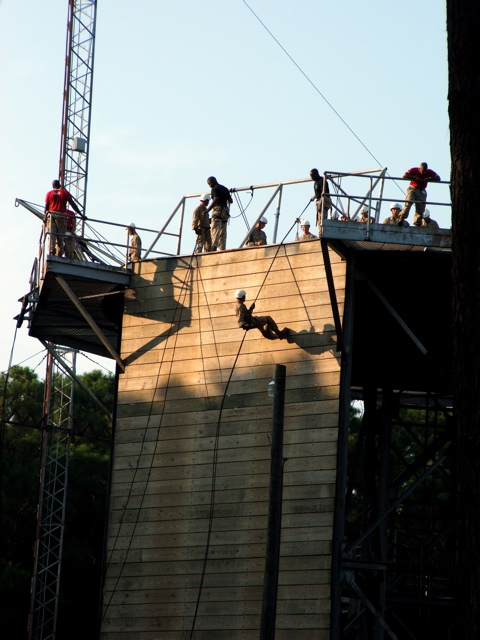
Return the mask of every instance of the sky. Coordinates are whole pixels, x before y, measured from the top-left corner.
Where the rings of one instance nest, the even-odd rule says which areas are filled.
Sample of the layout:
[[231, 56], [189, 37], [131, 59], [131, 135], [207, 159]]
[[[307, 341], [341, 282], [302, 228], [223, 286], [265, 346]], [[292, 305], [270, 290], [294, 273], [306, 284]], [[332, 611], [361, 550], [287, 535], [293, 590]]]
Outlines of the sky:
[[[397, 177], [424, 160], [447, 182], [450, 174], [445, 5], [437, 0], [392, 2], [347, 0], [191, 0], [143, 0], [137, 3], [98, 0], [86, 213], [92, 218], [158, 230], [183, 196], [208, 191], [206, 178], [212, 174], [229, 189], [306, 179], [311, 168], [349, 173], [387, 167], [390, 176]], [[37, 339], [29, 337], [26, 323], [16, 332], [13, 317], [21, 311], [18, 299], [28, 292], [31, 268], [38, 251], [41, 222], [32, 214], [14, 204], [17, 197], [43, 206], [45, 195], [58, 175], [68, 0], [0, 0], [0, 119], [1, 151], [0, 208], [3, 224], [2, 277], [0, 281], [0, 371], [6, 371], [10, 363], [28, 365], [44, 378], [44, 351]], [[295, 219], [302, 214], [313, 192], [311, 181], [291, 188], [283, 200], [277, 240], [295, 238]], [[252, 198], [244, 192], [240, 198], [250, 224], [255, 220], [272, 192], [257, 190]], [[238, 247], [247, 230], [239, 209], [234, 205], [226, 248]], [[77, 359], [78, 373], [101, 367], [114, 371], [113, 361], [88, 355]], [[182, 241], [182, 253], [190, 254], [195, 246], [188, 219], [198, 201], [192, 198]], [[408, 182], [390, 181], [384, 195], [401, 202]], [[431, 216], [444, 228], [451, 227], [449, 208], [432, 205]], [[448, 202], [448, 185], [429, 185], [430, 200]], [[101, 233], [116, 240], [117, 229], [103, 226]], [[273, 237], [273, 211], [265, 231]], [[145, 232], [141, 234], [146, 247], [152, 236]], [[314, 216], [313, 203], [303, 216]]]

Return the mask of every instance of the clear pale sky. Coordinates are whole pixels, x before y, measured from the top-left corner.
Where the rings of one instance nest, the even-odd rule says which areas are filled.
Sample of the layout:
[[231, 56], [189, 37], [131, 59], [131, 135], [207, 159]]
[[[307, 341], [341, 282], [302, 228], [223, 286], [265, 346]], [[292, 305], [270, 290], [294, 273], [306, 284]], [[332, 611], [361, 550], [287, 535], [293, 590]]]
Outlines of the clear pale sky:
[[[353, 172], [385, 166], [391, 176], [398, 176], [424, 160], [447, 181], [450, 173], [445, 5], [438, 0], [392, 2], [348, 0], [247, 0], [251, 8], [362, 142], [358, 141], [241, 0], [143, 0], [139, 3], [98, 0], [87, 206], [87, 216], [159, 230], [182, 196], [207, 191], [206, 178], [211, 174], [229, 188], [308, 178], [309, 170]], [[27, 292], [31, 268], [38, 249], [41, 222], [25, 209], [13, 206], [16, 197], [43, 205], [45, 195], [58, 172], [68, 1], [0, 0], [1, 93], [0, 98], [1, 165], [0, 198], [3, 233], [0, 322], [0, 372], [8, 368], [20, 299]], [[24, 361], [44, 377], [41, 346], [24, 325], [17, 334], [13, 365]], [[301, 213], [313, 192], [311, 182], [296, 188], [282, 209], [279, 240]], [[238, 246], [247, 231], [241, 217], [231, 221], [227, 247]], [[252, 223], [268, 198], [258, 190], [246, 214]], [[449, 210], [433, 206], [430, 215], [444, 227], [450, 228]], [[443, 185], [429, 185], [430, 200], [447, 201], [449, 189]], [[390, 183], [387, 196], [401, 201], [408, 182]], [[194, 238], [186, 234], [182, 247], [187, 255], [193, 250]], [[79, 372], [96, 367], [90, 360], [79, 359]], [[273, 211], [265, 231], [273, 233]], [[109, 360], [93, 359], [113, 370]], [[251, 200], [245, 193], [241, 198], [244, 206]], [[314, 217], [313, 204], [304, 215]]]

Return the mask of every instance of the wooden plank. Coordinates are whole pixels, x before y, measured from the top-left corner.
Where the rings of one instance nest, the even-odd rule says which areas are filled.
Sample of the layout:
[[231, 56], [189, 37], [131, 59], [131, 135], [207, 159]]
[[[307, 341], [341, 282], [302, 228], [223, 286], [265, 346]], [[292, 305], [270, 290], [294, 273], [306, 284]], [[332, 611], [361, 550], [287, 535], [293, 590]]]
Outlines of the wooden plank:
[[[131, 592], [119, 591], [112, 592], [111, 605], [152, 603], [150, 604], [175, 602], [179, 600], [179, 594], [184, 602], [196, 602], [198, 597], [198, 589], [184, 589], [180, 593], [167, 589], [151, 590], [139, 589]], [[232, 585], [223, 588], [211, 587], [202, 594], [202, 602], [239, 601], [260, 601], [262, 594], [262, 586], [239, 587]], [[306, 601], [314, 595], [318, 598], [328, 598], [330, 594], [330, 586], [323, 585], [319, 586], [313, 591], [310, 585], [302, 586], [298, 585], [293, 589], [284, 585], [278, 588], [278, 604], [286, 609], [289, 602], [297, 600]]]
[[[165, 426], [160, 429], [153, 427], [128, 428], [132, 426], [127, 422], [116, 431], [116, 443], [152, 442], [160, 439], [164, 441], [171, 440], [180, 442], [184, 439], [199, 438], [203, 439], [217, 437], [217, 423], [202, 424], [200, 430], [196, 424], [190, 425], [184, 424], [180, 433], [176, 427]], [[304, 415], [289, 418], [284, 428], [284, 436], [287, 443], [297, 442], [297, 438], [303, 439], [308, 436], [312, 441], [319, 441], [328, 438], [336, 438], [338, 417], [336, 414], [327, 414], [326, 416]], [[252, 433], [264, 433], [270, 431], [272, 418], [259, 418], [245, 422], [232, 421], [224, 423], [219, 433], [221, 437], [241, 435]], [[304, 431], [309, 431], [309, 435], [303, 434]]]
[[[178, 440], [171, 437], [167, 438], [162, 437], [157, 439], [148, 440], [144, 439], [132, 441], [128, 440], [121, 442], [117, 440], [116, 449], [116, 455], [120, 457], [124, 455], [136, 455], [153, 453], [158, 454], [203, 451], [212, 451], [215, 447], [215, 435], [212, 428], [210, 436], [206, 434], [200, 438], [182, 438]], [[231, 435], [223, 434], [219, 440], [219, 450], [224, 451], [231, 448], [261, 447], [270, 445], [271, 424], [267, 424], [264, 429], [243, 433], [238, 432]], [[309, 444], [315, 447], [320, 443], [323, 448], [324, 443], [336, 442], [337, 430], [334, 426], [328, 429], [301, 429], [289, 430], [285, 432], [284, 443], [286, 447]]]
[[[235, 290], [240, 286], [245, 277], [240, 280], [238, 276], [223, 276], [209, 280], [203, 280], [198, 288], [195, 282], [189, 280], [191, 273], [186, 273], [184, 281], [172, 283], [168, 276], [163, 277], [160, 273], [157, 279], [146, 286], [132, 287], [133, 294], [125, 299], [125, 306], [127, 314], [147, 300], [159, 299], [158, 309], [168, 305], [175, 309], [180, 304], [189, 307], [193, 307], [202, 304], [212, 305], [217, 303], [235, 302], [233, 295]], [[278, 295], [278, 288], [282, 287], [286, 295], [300, 295], [317, 291], [324, 291], [328, 288], [324, 270], [317, 273], [308, 266], [294, 271], [289, 268], [269, 272], [267, 275], [263, 272], [248, 273], [247, 301], [257, 300], [262, 301]], [[331, 265], [336, 287], [343, 288], [345, 269], [345, 264]]]
[[[177, 477], [176, 473], [178, 466], [171, 465], [171, 473], [166, 479], [152, 480], [147, 483], [137, 478], [142, 470], [161, 473], [162, 465], [158, 465], [152, 468], [150, 464], [143, 465], [143, 460], [137, 460], [135, 465], [128, 466], [128, 458], [123, 458], [117, 463], [119, 468], [135, 469], [132, 483], [114, 482], [112, 488], [113, 498], [118, 499], [123, 508], [122, 496], [129, 496], [128, 504], [132, 507], [139, 505], [138, 499], [142, 498], [145, 507], [153, 500], [151, 496], [156, 496], [158, 505], [177, 504], [180, 500], [185, 505], [203, 499], [209, 503], [211, 491], [213, 465], [213, 457], [205, 466], [212, 474], [201, 477]], [[330, 455], [319, 455], [307, 458], [289, 456], [290, 468], [301, 468], [301, 470], [284, 472], [284, 482], [286, 487], [300, 486], [307, 483], [326, 485], [335, 484], [335, 464], [334, 445], [329, 445]], [[220, 475], [218, 468], [223, 463], [221, 470], [228, 472], [229, 454], [222, 455], [222, 462], [218, 465], [216, 476], [218, 493], [217, 500], [229, 500], [229, 491], [268, 486], [268, 473], [256, 473], [257, 467], [268, 467], [269, 457], [260, 458], [260, 453], [256, 453], [255, 465], [250, 464], [250, 473], [248, 478], [244, 478], [240, 475]], [[237, 457], [249, 460], [246, 453]], [[168, 459], [168, 455], [160, 459], [165, 463]], [[205, 491], [205, 496], [198, 495]]]
[[[293, 310], [303, 308], [310, 315], [315, 314], [331, 314], [330, 300], [327, 290], [323, 291], [315, 291], [305, 294], [300, 298], [297, 294], [285, 296], [278, 298], [268, 297], [264, 303], [268, 305], [269, 312], [273, 314], [278, 311], [289, 313]], [[154, 307], [151, 300], [146, 301], [146, 305], [141, 307], [138, 313], [129, 313], [124, 316], [123, 331], [129, 331], [132, 327], [153, 324], [178, 322], [180, 318], [179, 313], [175, 314], [176, 304], [170, 297], [167, 304], [159, 297], [154, 309], [147, 312], [145, 306]], [[189, 310], [188, 320], [213, 320], [216, 325], [219, 320], [234, 317], [235, 301], [229, 300], [212, 304], [207, 300], [202, 300], [200, 304], [192, 305]], [[344, 286], [337, 288], [337, 293], [344, 294]], [[260, 310], [260, 303], [257, 309]]]
[[[221, 369], [204, 369], [189, 365], [196, 361], [190, 360], [185, 363], [185, 368], [179, 368], [178, 373], [168, 372], [168, 363], [163, 363], [163, 374], [157, 365], [143, 367], [135, 367], [137, 372], [136, 376], [121, 377], [119, 381], [119, 394], [131, 391], [153, 389], [163, 385], [174, 386], [201, 385], [226, 382], [228, 375]], [[303, 360], [286, 364], [288, 372], [288, 377], [307, 374], [311, 376], [327, 373], [339, 373], [339, 364], [337, 358], [327, 358]], [[269, 362], [255, 365], [249, 364], [251, 359], [242, 358], [235, 368], [234, 375], [235, 380], [250, 380], [254, 377], [267, 387], [272, 377], [272, 366]]]
[[[109, 605], [109, 617], [120, 619], [127, 617], [148, 618], [160, 614], [166, 618], [179, 617], [185, 614], [185, 602], [173, 602], [165, 601], [161, 603], [132, 603], [127, 601], [124, 605]], [[222, 599], [218, 601], [202, 600], [199, 611], [199, 616], [213, 616], [226, 615], [239, 616], [259, 614], [261, 610], [261, 600], [247, 599], [236, 602]], [[309, 598], [309, 599], [278, 602], [277, 611], [277, 616], [288, 615], [299, 616], [326, 613], [330, 611], [329, 601], [326, 597], [323, 602], [318, 599]]]
[[[180, 631], [184, 628], [184, 620], [186, 613], [181, 616], [166, 618], [155, 616], [147, 618], [137, 617], [124, 617], [118, 620], [104, 619], [103, 627], [107, 633], [112, 624], [117, 625], [121, 624], [123, 629], [130, 634], [142, 634], [137, 637], [144, 637], [144, 633], [155, 631], [163, 639], [163, 632], [172, 629]], [[327, 628], [329, 619], [329, 613], [300, 616], [277, 616], [277, 627], [288, 629], [305, 628], [315, 629], [322, 628]], [[224, 635], [238, 628], [258, 630], [259, 626], [259, 615], [249, 615], [245, 614], [237, 616], [230, 615], [218, 615], [214, 617], [215, 629], [223, 631]], [[206, 616], [206, 621], [199, 615], [195, 628], [199, 630], [205, 629], [210, 633], [210, 616]], [[197, 631], [194, 638], [198, 638]], [[192, 606], [191, 617], [194, 610]], [[301, 617], [301, 621], [296, 619]]]
[[[159, 640], [158, 631], [142, 631], [140, 636], [133, 636], [128, 630], [127, 632], [114, 630], [104, 631], [102, 629], [101, 640]], [[320, 630], [310, 629], [295, 629], [295, 640], [329, 640], [329, 629]], [[204, 630], [195, 629], [194, 640], [225, 640], [225, 631], [212, 629]], [[231, 640], [258, 640], [259, 630], [234, 629], [228, 632], [228, 638]], [[176, 630], [174, 631], [162, 631], [161, 640], [190, 640], [190, 630]], [[291, 630], [285, 630], [276, 628], [276, 640], [292, 640], [292, 634]]]
[[[149, 484], [148, 488], [140, 482], [134, 484], [135, 491], [130, 492], [121, 488], [115, 490], [112, 500], [111, 512], [112, 516], [116, 510], [124, 512], [128, 509], [142, 509], [157, 508], [166, 510], [170, 507], [185, 509], [187, 505], [196, 505], [199, 513], [204, 506], [210, 506], [212, 496], [211, 485], [208, 491], [208, 481], [199, 480], [192, 484], [189, 491], [180, 491], [178, 478], [174, 481], [160, 482]], [[286, 486], [284, 492], [286, 506], [290, 500], [298, 502], [299, 506], [292, 507], [292, 513], [309, 509], [309, 504], [305, 505], [305, 499], [313, 504], [317, 498], [328, 497], [322, 494], [320, 487], [326, 492], [334, 492], [335, 486], [335, 479], [334, 470], [323, 470], [314, 473], [310, 471], [298, 472], [285, 477]], [[215, 517], [223, 512], [225, 505], [242, 504], [247, 496], [258, 501], [265, 501], [269, 485], [269, 474], [255, 474], [251, 479], [242, 481], [240, 476], [229, 477], [227, 482], [219, 478], [218, 487], [215, 497]], [[304, 484], [309, 477], [321, 481], [321, 485], [315, 491], [307, 489]]]
[[[122, 508], [117, 510], [113, 508], [111, 514], [111, 523], [115, 525], [122, 523], [132, 523], [154, 522], [158, 524], [162, 521], [166, 521], [168, 527], [173, 520], [191, 520], [209, 518], [210, 504], [184, 504], [180, 501], [178, 505], [167, 507], [160, 505], [155, 505], [149, 508], [142, 504], [142, 509], [134, 508]], [[265, 490], [261, 493], [257, 490], [244, 491], [243, 502], [249, 502], [239, 507], [239, 503], [234, 501], [218, 503], [215, 506], [215, 518], [247, 517], [261, 515], [265, 515], [268, 511], [268, 495]], [[307, 502], [303, 500], [288, 501], [284, 500], [282, 510], [283, 515], [310, 513], [319, 513], [333, 512], [334, 498], [318, 498]], [[253, 496], [250, 502], [249, 495]]]
[[[223, 395], [227, 383], [219, 380], [215, 382], [205, 380], [198, 385], [193, 379], [189, 385], [182, 384], [177, 380], [172, 380], [168, 375], [151, 381], [149, 387], [140, 389], [128, 390], [123, 389], [119, 395], [119, 407], [124, 404], [136, 404], [162, 402], [168, 399], [168, 403], [179, 399], [184, 400], [207, 398]], [[290, 395], [291, 401], [296, 402], [303, 400], [307, 401], [308, 394], [302, 395], [306, 388], [304, 379], [309, 378], [311, 388], [319, 391], [318, 399], [325, 397], [326, 388], [333, 387], [338, 388], [339, 382], [339, 372], [326, 372], [313, 378], [312, 374], [304, 375], [289, 375], [287, 379], [287, 386], [286, 393]], [[248, 396], [265, 395], [268, 384], [264, 378], [239, 379], [232, 375], [228, 388], [229, 396], [237, 395]], [[328, 395], [332, 397], [329, 390]]]
[[[246, 359], [241, 353], [235, 364], [236, 357], [235, 355], [210, 358], [167, 361], [159, 360], [157, 351], [143, 353], [126, 369], [126, 373], [119, 376], [119, 386], [126, 384], [130, 381], [141, 380], [145, 378], [155, 378], [159, 375], [173, 375], [178, 374], [211, 372], [221, 380], [226, 380], [228, 377], [225, 371], [230, 371], [234, 364], [238, 376], [242, 376], [244, 368], [248, 368], [249, 372], [259, 372], [259, 377], [271, 377], [273, 367], [270, 358], [267, 358], [265, 352], [259, 352], [249, 353]], [[282, 351], [276, 350], [277, 357], [291, 370], [290, 375], [297, 373], [299, 366], [307, 370], [314, 366], [319, 372], [328, 371], [340, 371], [339, 359], [336, 354], [332, 354], [328, 351], [324, 351], [312, 358], [301, 357], [302, 350], [289, 348]], [[156, 359], [152, 358], [153, 353]]]
[[[205, 547], [199, 546], [187, 546], [183, 547], [169, 547], [146, 549], [126, 549], [113, 551], [110, 556], [110, 563], [120, 565], [126, 562], [157, 562], [166, 558], [173, 562], [178, 559], [185, 560], [203, 560], [205, 555]], [[209, 552], [209, 558], [265, 557], [265, 544], [256, 543], [254, 544], [211, 545]], [[312, 541], [282, 543], [281, 548], [281, 556], [288, 556], [293, 557], [301, 555], [315, 556], [331, 556], [331, 540], [314, 540]], [[291, 597], [301, 597], [298, 592], [302, 593], [303, 590], [299, 588], [297, 592], [291, 594]], [[216, 600], [214, 592], [210, 591], [209, 595]], [[179, 597], [173, 592], [172, 599]], [[308, 593], [306, 586], [304, 598]], [[246, 591], [253, 587], [245, 587]]]
[[[127, 329], [130, 324], [135, 324], [138, 319], [148, 319], [154, 322], [171, 322], [172, 318], [177, 321], [199, 317], [215, 318], [220, 317], [230, 317], [234, 312], [235, 304], [230, 291], [222, 298], [218, 296], [209, 296], [208, 300], [204, 295], [193, 294], [193, 298], [189, 299], [190, 305], [187, 309], [179, 305], [177, 299], [171, 296], [163, 296], [159, 292], [157, 297], [149, 296], [145, 299], [141, 298], [129, 300], [125, 318]], [[300, 307], [302, 303], [308, 307], [318, 305], [329, 305], [330, 300], [327, 286], [319, 287], [310, 287], [310, 291], [302, 291], [301, 296], [295, 287], [288, 286], [280, 297], [273, 297], [271, 290], [265, 299], [268, 303], [268, 308], [273, 311], [283, 310], [287, 311], [291, 308]], [[344, 285], [336, 280], [337, 296], [339, 302], [344, 302]], [[285, 299], [285, 307], [280, 303]], [[262, 297], [262, 307], [258, 306], [258, 310], [264, 306]], [[322, 284], [326, 285], [326, 280]]]

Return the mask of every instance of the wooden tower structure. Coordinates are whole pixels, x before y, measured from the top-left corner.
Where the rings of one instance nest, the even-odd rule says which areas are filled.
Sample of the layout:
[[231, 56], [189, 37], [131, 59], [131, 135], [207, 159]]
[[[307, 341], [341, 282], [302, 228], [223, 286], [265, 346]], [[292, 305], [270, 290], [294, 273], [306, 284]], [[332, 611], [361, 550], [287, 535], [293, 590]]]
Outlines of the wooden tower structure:
[[[125, 300], [120, 356], [126, 368], [119, 379], [104, 606], [101, 640], [137, 639], [200, 640], [260, 637], [268, 509], [272, 406], [266, 390], [276, 364], [286, 366], [282, 523], [276, 623], [267, 636], [278, 639], [321, 640], [420, 637], [451, 637], [452, 613], [449, 560], [450, 415], [451, 411], [450, 232], [371, 225], [366, 238], [363, 226], [325, 221], [321, 240], [143, 261], [135, 265]], [[237, 287], [247, 290], [247, 303], [256, 300], [256, 315], [269, 315], [291, 330], [288, 340], [267, 340], [256, 329], [245, 333], [236, 326], [233, 292]], [[355, 401], [363, 401], [361, 414], [351, 417]]]

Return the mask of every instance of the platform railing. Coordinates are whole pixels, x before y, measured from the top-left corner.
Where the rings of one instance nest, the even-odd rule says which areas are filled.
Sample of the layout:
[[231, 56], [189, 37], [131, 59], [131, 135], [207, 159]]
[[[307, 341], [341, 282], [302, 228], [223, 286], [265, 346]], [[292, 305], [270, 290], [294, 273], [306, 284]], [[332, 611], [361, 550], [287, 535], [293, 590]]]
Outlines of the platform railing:
[[[273, 210], [273, 232], [269, 233], [269, 242], [275, 244], [281, 239], [288, 241], [296, 241], [301, 217], [313, 198], [313, 181], [309, 178], [239, 187], [229, 189], [233, 202], [230, 209], [229, 239], [236, 238], [236, 247], [243, 247], [260, 218]], [[389, 216], [391, 204], [398, 201], [403, 208], [404, 196], [409, 181], [388, 175], [386, 166], [365, 171], [353, 172], [324, 171], [323, 177], [329, 186], [329, 199], [331, 206], [325, 217], [323, 211], [319, 225], [320, 229], [324, 219], [345, 219], [353, 221], [358, 219], [362, 207], [367, 206], [375, 223], [381, 223], [383, 218]], [[62, 235], [62, 239], [75, 245], [73, 259], [94, 262], [124, 269], [129, 268], [129, 238], [125, 223], [111, 222], [94, 218], [83, 219], [76, 215], [77, 230]], [[198, 203], [202, 193], [192, 193], [182, 197], [170, 213], [164, 217], [164, 221], [159, 230], [143, 227], [135, 227], [142, 239], [141, 259], [168, 257], [190, 253], [196, 249], [196, 238], [192, 230], [190, 217]], [[44, 273], [45, 262], [50, 250], [50, 232], [45, 226], [44, 213], [40, 206], [17, 199], [15, 204], [24, 206], [44, 222], [39, 244], [39, 253], [35, 268], [36, 286]], [[449, 190], [443, 202], [437, 198], [427, 200], [426, 206], [445, 207], [450, 211]], [[438, 185], [448, 189], [449, 183], [443, 181], [429, 184], [429, 195], [439, 194]], [[317, 224], [316, 213], [310, 211], [308, 215], [314, 234]], [[297, 221], [297, 231], [283, 237], [285, 227], [292, 230], [291, 223]], [[252, 198], [258, 192], [265, 194], [266, 198], [260, 200]], [[369, 218], [364, 227], [368, 235], [371, 224]], [[247, 204], [242, 203], [242, 198], [246, 195], [251, 197]], [[188, 250], [182, 249], [188, 242]]]

